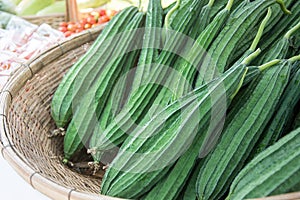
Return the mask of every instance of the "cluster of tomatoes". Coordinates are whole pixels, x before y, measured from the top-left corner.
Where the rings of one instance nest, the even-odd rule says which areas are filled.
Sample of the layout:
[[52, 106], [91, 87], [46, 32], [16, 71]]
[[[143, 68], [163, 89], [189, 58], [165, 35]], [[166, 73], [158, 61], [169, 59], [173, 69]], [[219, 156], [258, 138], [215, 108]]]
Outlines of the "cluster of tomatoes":
[[77, 22], [61, 22], [58, 29], [62, 32], [64, 33], [65, 37], [68, 37], [76, 33], [78, 33], [84, 30], [95, 27], [96, 26], [107, 22], [110, 21], [111, 18], [116, 15], [117, 11], [113, 10], [98, 9], [100, 10], [96, 10], [88, 14], [88, 15]]

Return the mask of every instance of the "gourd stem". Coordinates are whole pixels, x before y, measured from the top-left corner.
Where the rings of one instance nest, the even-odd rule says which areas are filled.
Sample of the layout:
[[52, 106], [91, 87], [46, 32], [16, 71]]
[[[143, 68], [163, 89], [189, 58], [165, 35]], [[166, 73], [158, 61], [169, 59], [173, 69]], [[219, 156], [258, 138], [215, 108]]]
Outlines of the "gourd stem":
[[248, 70], [248, 69], [247, 67], [238, 85], [238, 87], [236, 91], [232, 94], [230, 98], [231, 98], [231, 100], [235, 97], [241, 88], [243, 84], [245, 78]]
[[233, 5], [234, 0], [229, 0], [227, 4], [225, 9], [229, 11], [230, 11]]
[[268, 11], [266, 16], [263, 20], [262, 23], [261, 23], [255, 38], [250, 48], [251, 51], [254, 51], [256, 49], [259, 42], [263, 34], [264, 29], [272, 14], [272, 10], [269, 6]]
[[293, 27], [292, 28], [292, 29], [287, 32], [284, 37], [288, 39], [289, 39], [292, 34], [299, 29], [300, 29], [300, 22]]
[[282, 11], [286, 14], [291, 14], [291, 11], [288, 10], [283, 0], [276, 0], [276, 1], [280, 6]]
[[143, 10], [142, 4], [142, 0], [139, 0], [138, 8], [141, 13]]
[[215, 1], [216, 0], [209, 0], [208, 5], [207, 3], [208, 7], [212, 7]]
[[242, 64], [247, 65], [261, 53], [261, 49], [259, 47], [258, 49], [243, 60]]
[[165, 18], [165, 24], [166, 28], [171, 28], [170, 25], [170, 18], [173, 13], [180, 7], [181, 0], [177, 0], [176, 4], [175, 5], [167, 14]]
[[294, 56], [288, 59], [289, 62], [293, 62], [300, 61], [300, 54], [296, 56]]
[[268, 68], [277, 64], [282, 60], [279, 59], [275, 59], [262, 65], [258, 67], [260, 71], [264, 71], [265, 69], [269, 69]]
[[68, 162], [68, 160], [64, 158], [62, 162], [65, 164], [69, 163]]

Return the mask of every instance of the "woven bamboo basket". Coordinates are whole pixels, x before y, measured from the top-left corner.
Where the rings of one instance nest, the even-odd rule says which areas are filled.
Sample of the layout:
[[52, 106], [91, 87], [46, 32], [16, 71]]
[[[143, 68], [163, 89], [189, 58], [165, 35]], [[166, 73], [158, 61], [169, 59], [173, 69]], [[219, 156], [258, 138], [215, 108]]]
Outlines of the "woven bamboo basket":
[[61, 13], [45, 15], [41, 16], [32, 15], [28, 16], [24, 16], [23, 18], [28, 21], [34, 24], [39, 25], [45, 23], [49, 25], [53, 28], [58, 29], [61, 22], [70, 21], [78, 21], [79, 14], [77, 6], [76, 0], [65, 0], [66, 5], [66, 9], [65, 13]]
[[41, 25], [41, 24], [45, 23], [49, 25], [53, 28], [57, 29], [58, 28], [60, 23], [66, 21], [66, 14], [64, 13], [60, 13], [62, 14], [53, 14], [41, 16], [24, 16], [23, 18], [28, 21], [32, 23], [37, 25]]
[[[63, 152], [63, 137], [49, 138], [48, 136], [51, 131], [56, 128], [50, 114], [50, 103], [53, 95], [64, 74], [79, 57], [83, 55], [101, 31], [104, 26], [98, 26], [99, 27], [86, 31], [59, 44], [41, 54], [27, 63], [24, 63], [10, 79], [1, 91], [0, 100], [0, 148], [2, 155], [21, 177], [23, 177], [31, 186], [52, 199], [59, 200], [118, 200], [115, 198], [104, 196], [99, 194], [100, 190], [101, 178], [97, 178], [80, 174], [70, 169], [61, 163]], [[300, 199], [300, 192], [259, 199], [262, 200], [291, 200]]]

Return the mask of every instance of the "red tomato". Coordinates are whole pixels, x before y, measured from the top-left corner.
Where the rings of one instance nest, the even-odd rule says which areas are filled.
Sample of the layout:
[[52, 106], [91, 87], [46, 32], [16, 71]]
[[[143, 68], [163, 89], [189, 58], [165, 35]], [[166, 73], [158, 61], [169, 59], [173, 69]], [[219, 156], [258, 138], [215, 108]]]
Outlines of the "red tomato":
[[76, 29], [83, 29], [84, 27], [84, 25], [80, 23], [79, 23], [77, 24], [76, 25]]
[[100, 14], [99, 12], [94, 11], [92, 12], [91, 13], [91, 17], [92, 15], [95, 19], [96, 20], [99, 18]]
[[106, 10], [102, 9], [101, 9], [98, 11], [100, 16], [102, 16], [106, 15]]
[[91, 28], [91, 24], [88, 23], [84, 25], [84, 29], [88, 29]]
[[67, 27], [68, 25], [68, 23], [66, 22], [60, 22], [59, 25], [61, 27]]
[[74, 32], [76, 29], [76, 25], [74, 24], [68, 24], [67, 29], [69, 31]]
[[67, 31], [67, 27], [62, 26], [57, 29], [62, 32], [63, 32], [63, 33]]
[[79, 23], [84, 26], [87, 22], [87, 20], [88, 19], [84, 18], [80, 20]]
[[106, 12], [106, 16], [110, 18], [112, 18], [114, 16], [114, 12], [111, 10], [107, 10]]
[[64, 33], [65, 37], [68, 37], [72, 35], [72, 32], [71, 31], [67, 31]]
[[110, 11], [110, 17], [109, 15], [110, 19], [115, 16], [118, 12], [119, 11], [113, 10]]
[[96, 23], [96, 19], [94, 17], [90, 16], [91, 17], [87, 17], [87, 23], [91, 24], [95, 24]]
[[[99, 24], [101, 24], [109, 21], [110, 20], [108, 16], [101, 16], [98, 21]], [[100, 21], [100, 22], [99, 23], [99, 21]]]

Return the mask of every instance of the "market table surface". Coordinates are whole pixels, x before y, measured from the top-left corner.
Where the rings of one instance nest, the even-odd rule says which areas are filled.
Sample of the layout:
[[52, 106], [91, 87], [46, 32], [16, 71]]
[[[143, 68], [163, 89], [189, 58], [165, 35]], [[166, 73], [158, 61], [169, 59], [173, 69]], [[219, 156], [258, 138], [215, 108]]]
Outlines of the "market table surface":
[[2, 156], [0, 156], [0, 192], [1, 194], [0, 199], [11, 200], [27, 199], [34, 200], [50, 200], [46, 196], [41, 193], [33, 188], [15, 172], [11, 166], [6, 162]]

